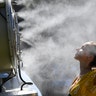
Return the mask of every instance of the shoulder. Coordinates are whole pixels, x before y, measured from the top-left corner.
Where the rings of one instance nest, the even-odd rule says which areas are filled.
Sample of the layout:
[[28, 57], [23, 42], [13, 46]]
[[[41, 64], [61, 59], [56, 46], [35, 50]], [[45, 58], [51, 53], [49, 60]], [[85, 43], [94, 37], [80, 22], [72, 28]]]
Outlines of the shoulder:
[[96, 87], [96, 69], [94, 70], [93, 71], [93, 75], [92, 73], [93, 79], [93, 85], [95, 85]]
[[91, 86], [89, 87], [94, 87], [95, 86], [96, 88], [96, 70], [92, 70], [89, 74], [89, 76], [87, 78], [89, 84], [87, 84]]
[[85, 82], [86, 91], [92, 93], [90, 94], [95, 94], [96, 96], [96, 70], [92, 70], [89, 74], [88, 79], [87, 77], [87, 82]]

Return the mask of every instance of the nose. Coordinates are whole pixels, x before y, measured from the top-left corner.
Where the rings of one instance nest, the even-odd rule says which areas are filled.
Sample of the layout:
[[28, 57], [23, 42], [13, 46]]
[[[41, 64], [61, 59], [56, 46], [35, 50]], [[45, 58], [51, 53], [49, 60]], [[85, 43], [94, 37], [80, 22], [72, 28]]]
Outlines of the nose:
[[75, 49], [78, 51], [81, 49], [79, 48]]

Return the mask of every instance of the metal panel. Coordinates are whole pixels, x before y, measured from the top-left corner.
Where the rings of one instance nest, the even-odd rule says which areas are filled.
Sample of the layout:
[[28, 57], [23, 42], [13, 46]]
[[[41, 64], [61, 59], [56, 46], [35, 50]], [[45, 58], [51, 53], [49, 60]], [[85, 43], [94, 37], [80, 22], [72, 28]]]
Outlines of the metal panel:
[[0, 72], [4, 72], [8, 71], [12, 68], [10, 56], [9, 47], [8, 35], [7, 26], [6, 20], [0, 15]]

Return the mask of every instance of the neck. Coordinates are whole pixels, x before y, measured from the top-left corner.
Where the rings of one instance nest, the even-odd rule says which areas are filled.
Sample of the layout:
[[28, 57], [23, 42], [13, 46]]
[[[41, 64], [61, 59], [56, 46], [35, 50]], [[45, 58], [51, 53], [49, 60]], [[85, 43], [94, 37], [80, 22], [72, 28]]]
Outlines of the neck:
[[82, 67], [81, 65], [83, 64], [80, 64], [80, 71], [80, 75], [83, 75], [89, 72], [90, 70], [91, 72], [91, 68], [89, 67]]

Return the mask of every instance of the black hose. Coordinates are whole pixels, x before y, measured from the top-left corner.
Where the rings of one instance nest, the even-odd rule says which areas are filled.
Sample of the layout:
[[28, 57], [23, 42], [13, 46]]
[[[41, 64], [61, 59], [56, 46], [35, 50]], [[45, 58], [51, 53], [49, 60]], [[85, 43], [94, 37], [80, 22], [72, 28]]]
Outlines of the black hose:
[[[7, 78], [2, 78], [2, 84], [0, 85], [0, 92], [2, 92], [3, 85], [9, 80], [16, 76], [16, 72], [14, 68], [15, 74], [13, 74], [13, 68]], [[13, 74], [13, 75], [12, 74]], [[12, 75], [12, 76], [11, 76]]]
[[23, 90], [23, 86], [27, 84], [30, 85], [34, 84], [32, 82], [28, 82], [24, 81], [24, 80], [21, 75], [21, 69], [19, 64], [18, 66], [19, 76], [21, 80], [23, 83], [21, 86], [21, 90]]
[[6, 19], [5, 15], [4, 17], [3, 15], [0, 11], [0, 15], [4, 18], [5, 21]]

